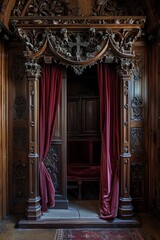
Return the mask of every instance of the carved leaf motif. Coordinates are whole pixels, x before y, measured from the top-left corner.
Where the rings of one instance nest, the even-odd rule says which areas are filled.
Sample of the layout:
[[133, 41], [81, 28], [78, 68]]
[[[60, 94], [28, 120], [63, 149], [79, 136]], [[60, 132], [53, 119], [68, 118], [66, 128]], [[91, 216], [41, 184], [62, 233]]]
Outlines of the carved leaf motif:
[[142, 112], [143, 110], [143, 102], [142, 98], [137, 96], [138, 97], [134, 97], [131, 103], [132, 108], [133, 110], [133, 114], [132, 119], [137, 120], [143, 120]]
[[109, 0], [97, 0], [95, 4], [94, 13], [97, 15], [105, 15], [112, 16], [116, 15], [114, 16], [123, 15], [129, 15], [127, 14], [128, 12], [126, 6], [123, 1], [124, 0], [116, 0], [118, 1], [111, 0], [107, 1]]
[[16, 6], [12, 12], [12, 16], [21, 16], [22, 12], [24, 16], [67, 16], [69, 13], [70, 12], [67, 5], [66, 1], [62, 0], [57, 1], [49, 0], [35, 0], [31, 1], [24, 14], [23, 10], [25, 9], [25, 8], [27, 4], [26, 1], [22, 0], [18, 0], [16, 3]]
[[[140, 1], [136, 0], [133, 2], [130, 9], [128, 7], [127, 9], [126, 2], [123, 0], [96, 0], [95, 2], [95, 6], [93, 10], [94, 14], [100, 16], [106, 15], [109, 16], [128, 16], [133, 15], [137, 16], [144, 15], [144, 12], [141, 4]], [[133, 10], [134, 8], [134, 12]]]

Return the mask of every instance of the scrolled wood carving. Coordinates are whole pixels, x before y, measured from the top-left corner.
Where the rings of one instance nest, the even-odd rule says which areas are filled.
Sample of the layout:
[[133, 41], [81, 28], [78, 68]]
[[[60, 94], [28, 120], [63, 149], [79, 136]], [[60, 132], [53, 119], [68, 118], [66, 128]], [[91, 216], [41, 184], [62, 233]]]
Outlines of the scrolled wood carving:
[[[113, 56], [118, 57], [122, 59], [130, 58], [134, 56], [133, 45], [137, 38], [140, 37], [141, 32], [140, 29], [107, 29], [99, 30], [94, 28], [90, 28], [85, 30], [74, 31], [70, 29], [64, 28], [57, 30], [47, 29], [42, 31], [41, 29], [31, 30], [26, 30], [19, 28], [18, 33], [25, 43], [26, 47], [25, 56], [29, 58], [38, 58], [43, 55], [45, 55], [46, 48], [50, 49], [55, 61], [56, 60], [60, 61], [63, 64], [68, 65], [81, 66], [93, 64], [102, 59], [105, 58], [105, 62], [107, 62], [107, 55], [108, 57], [108, 62], [111, 62], [111, 57], [113, 60]], [[124, 64], [127, 65], [127, 63]]]
[[18, 28], [18, 33], [21, 38], [25, 43], [26, 48], [26, 52], [24, 52], [25, 57], [26, 56], [29, 56], [34, 54], [35, 56], [37, 55], [36, 53], [41, 51], [41, 48], [42, 50], [45, 44], [45, 39], [43, 31], [34, 31], [36, 30], [31, 31], [27, 30], [23, 30], [22, 28]]
[[131, 118], [133, 119], [131, 120], [142, 120], [144, 119], [143, 114], [143, 100], [140, 96], [136, 96], [132, 99], [131, 104], [131, 106], [133, 110], [133, 114]]
[[118, 1], [112, 0], [96, 0], [95, 2], [95, 6], [93, 10], [95, 15], [100, 15], [98, 16], [103, 15], [113, 16], [124, 15], [129, 15], [128, 12], [127, 8], [123, 1], [121, 0], [116, 0]]
[[87, 31], [79, 32], [75, 32], [69, 31], [65, 28], [58, 31], [57, 32], [51, 31], [47, 32], [47, 36], [48, 44], [53, 53], [59, 58], [63, 60], [65, 62], [75, 64], [75, 65], [85, 63], [89, 64], [97, 59], [97, 54], [98, 56], [100, 52], [100, 55], [104, 53], [104, 52], [107, 48], [109, 39], [106, 33], [106, 32], [101, 31], [97, 31], [93, 28], [91, 28]]
[[16, 6], [13, 11], [12, 14], [12, 16], [67, 16], [69, 11], [68, 8], [67, 3], [63, 0], [56, 1], [48, 0], [32, 0], [28, 1], [20, 0], [18, 2], [17, 0]]

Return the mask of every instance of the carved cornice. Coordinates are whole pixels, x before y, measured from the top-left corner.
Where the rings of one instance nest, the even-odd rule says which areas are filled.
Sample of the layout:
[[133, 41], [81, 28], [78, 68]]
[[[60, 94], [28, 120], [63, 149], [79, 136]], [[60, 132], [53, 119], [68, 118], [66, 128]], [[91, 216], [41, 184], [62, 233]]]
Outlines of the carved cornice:
[[90, 16], [86, 17], [80, 16], [68, 17], [62, 16], [61, 18], [57, 17], [41, 17], [43, 16], [35, 17], [29, 17], [31, 16], [24, 17], [20, 17], [12, 16], [11, 19], [11, 23], [18, 28], [18, 27], [29, 28], [45, 28], [47, 27], [51, 29], [54, 28], [63, 28], [65, 23], [68, 29], [69, 28], [75, 29], [80, 28], [88, 28], [87, 24], [90, 24], [90, 27], [99, 28], [111, 28], [111, 26], [114, 28], [131, 28], [135, 27], [135, 28], [139, 27], [143, 27], [145, 22], [145, 17], [143, 16]]

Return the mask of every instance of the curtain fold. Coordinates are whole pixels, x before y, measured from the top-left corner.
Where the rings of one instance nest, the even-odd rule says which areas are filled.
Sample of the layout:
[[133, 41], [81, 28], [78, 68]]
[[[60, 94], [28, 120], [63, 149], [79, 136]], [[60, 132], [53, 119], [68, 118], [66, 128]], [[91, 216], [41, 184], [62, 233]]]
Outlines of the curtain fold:
[[56, 119], [60, 97], [62, 85], [62, 74], [60, 69], [58, 65], [48, 65], [44, 64], [41, 66], [42, 72], [41, 71], [40, 88], [40, 189], [41, 201], [42, 211], [44, 212], [48, 211], [48, 206], [53, 207], [55, 203], [54, 201], [55, 193], [55, 189], [51, 178], [43, 162], [44, 158], [46, 157], [50, 147], [51, 142], [53, 137]]
[[101, 141], [101, 175], [100, 198], [100, 218], [107, 219], [111, 219], [117, 216], [118, 211], [119, 193], [119, 169], [120, 147], [120, 114], [119, 107], [120, 103], [119, 90], [120, 92], [119, 86], [119, 82], [116, 76], [116, 71], [112, 65], [103, 63], [98, 64], [98, 76], [100, 96], [100, 119]]

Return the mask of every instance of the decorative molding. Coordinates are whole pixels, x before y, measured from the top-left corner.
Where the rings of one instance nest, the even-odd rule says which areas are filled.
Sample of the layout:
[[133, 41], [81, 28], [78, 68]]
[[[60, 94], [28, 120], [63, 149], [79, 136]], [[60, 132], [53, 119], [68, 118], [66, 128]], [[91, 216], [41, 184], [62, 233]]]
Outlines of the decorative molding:
[[[56, 17], [38, 17], [34, 18], [28, 17], [13, 17], [12, 15], [11, 20], [11, 25], [15, 27], [15, 28], [19, 28], [25, 26], [26, 29], [31, 29], [36, 28], [34, 29], [40, 28], [44, 28], [49, 27], [50, 29], [55, 28], [55, 29], [59, 28], [63, 28], [63, 27], [68, 25], [68, 27], [73, 29], [80, 28], [88, 28], [87, 24], [88, 25], [89, 25], [96, 28], [107, 28], [114, 25], [118, 28], [120, 27], [120, 29], [122, 24], [124, 28], [131, 28], [139, 26], [139, 27], [143, 27], [145, 22], [145, 17], [139, 16], [140, 17], [130, 16], [126, 16], [128, 17], [122, 16], [109, 16], [111, 17], [105, 16], [100, 17], [96, 16], [84, 17], [80, 17], [74, 16], [74, 18], [68, 17], [60, 17], [62, 18]], [[115, 25], [117, 24], [118, 26]]]
[[134, 97], [131, 102], [131, 106], [133, 111], [131, 118], [133, 120], [142, 120], [145, 118], [142, 116], [143, 112], [143, 101], [141, 97], [137, 96], [138, 97]]
[[138, 157], [143, 153], [144, 153], [144, 129], [142, 128], [131, 128], [131, 153], [132, 153]]

